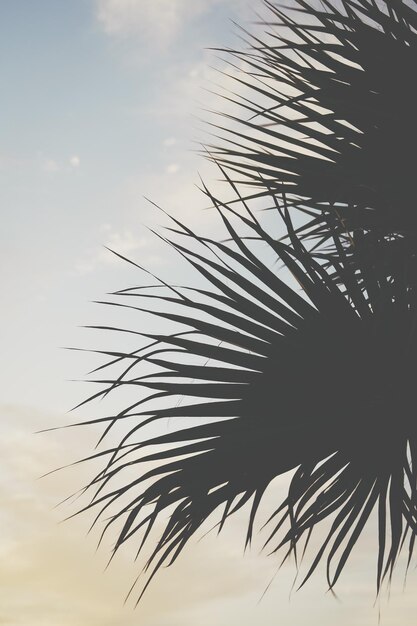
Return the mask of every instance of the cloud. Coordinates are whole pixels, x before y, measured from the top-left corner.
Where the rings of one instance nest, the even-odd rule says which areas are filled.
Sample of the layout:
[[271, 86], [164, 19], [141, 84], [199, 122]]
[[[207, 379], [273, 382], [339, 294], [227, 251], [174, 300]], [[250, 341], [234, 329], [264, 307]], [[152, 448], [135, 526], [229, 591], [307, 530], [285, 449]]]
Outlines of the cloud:
[[74, 155], [69, 158], [69, 162], [70, 166], [74, 168], [78, 168], [80, 164], [80, 160], [79, 156], [75, 155]]
[[173, 174], [177, 173], [180, 168], [180, 166], [176, 163], [172, 163], [167, 166], [166, 171], [169, 174]]
[[[0, 154], [0, 171], [13, 170], [20, 168], [28, 163], [28, 159], [19, 158], [13, 155], [7, 154]], [[1, 625], [1, 620], [0, 623]]]
[[225, 0], [200, 0], [196, 1], [184, 0], [96, 0], [96, 19], [106, 34], [122, 38], [139, 37], [147, 41], [151, 40], [164, 48], [168, 47], [178, 36], [186, 25], [209, 10], [215, 4]]
[[60, 168], [58, 163], [54, 159], [48, 158], [44, 158], [46, 159], [43, 159], [41, 164], [42, 170], [48, 173], [53, 173], [57, 172]]
[[176, 143], [176, 138], [172, 137], [167, 137], [163, 142], [163, 146], [166, 147], [171, 147], [175, 145]]
[[[160, 260], [153, 252], [151, 243], [148, 236], [144, 234], [144, 229], [141, 229], [141, 235], [136, 235], [129, 229], [125, 229], [121, 231], [114, 231], [112, 224], [104, 223], [99, 230], [99, 237], [102, 243], [99, 247], [90, 250], [76, 264], [75, 271], [79, 274], [87, 274], [102, 267], [115, 266], [120, 266], [121, 261], [117, 254], [124, 256], [128, 258], [136, 251], [141, 250], [141, 259], [144, 264], [158, 264]], [[112, 250], [116, 254], [112, 254]]]
[[[44, 172], [48, 174], [54, 174], [58, 172], [68, 172], [79, 167], [80, 165], [80, 157], [75, 154], [67, 158], [63, 157], [59, 159], [46, 155], [39, 151], [36, 156], [36, 158], [33, 162]], [[1, 160], [0, 165], [1, 167]]]

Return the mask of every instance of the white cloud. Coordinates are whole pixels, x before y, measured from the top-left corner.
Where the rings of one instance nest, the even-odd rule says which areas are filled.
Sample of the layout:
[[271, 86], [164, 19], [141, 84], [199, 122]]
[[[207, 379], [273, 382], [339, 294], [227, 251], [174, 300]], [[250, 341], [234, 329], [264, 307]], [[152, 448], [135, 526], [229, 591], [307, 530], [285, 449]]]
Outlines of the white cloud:
[[42, 162], [41, 166], [43, 170], [44, 171], [48, 173], [54, 173], [58, 171], [60, 169], [58, 164], [55, 160], [50, 158], [47, 158], [42, 160]]
[[162, 47], [168, 47], [179, 34], [185, 25], [200, 15], [205, 13], [215, 4], [224, 0], [200, 0], [196, 1], [184, 0], [96, 0], [96, 17], [104, 32], [110, 35], [124, 38], [135, 36], [158, 43]]
[[35, 163], [40, 167], [42, 171], [49, 174], [53, 174], [57, 172], [63, 172], [78, 168], [80, 165], [80, 157], [75, 154], [67, 158], [56, 159], [45, 155], [39, 151], [37, 154]]
[[80, 160], [79, 156], [75, 155], [74, 155], [69, 158], [69, 162], [70, 166], [74, 168], [78, 168], [80, 164]]
[[173, 137], [169, 137], [165, 139], [163, 143], [164, 147], [171, 147], [175, 145], [176, 143], [176, 139]]
[[[134, 250], [136, 250], [146, 245], [146, 237], [137, 238], [131, 231], [127, 230], [123, 231], [122, 233], [114, 232], [110, 230], [105, 245], [120, 254], [125, 255]], [[110, 259], [106, 262], [113, 262], [114, 257], [110, 254]], [[103, 260], [108, 258], [107, 254], [103, 255]]]
[[0, 171], [4, 171], [19, 168], [27, 163], [27, 159], [19, 158], [9, 154], [0, 154]]
[[172, 163], [167, 166], [166, 171], [169, 174], [173, 174], [177, 173], [180, 168], [180, 166], [176, 163]]
[[[143, 234], [140, 236], [135, 235], [131, 230], [127, 229], [120, 232], [114, 230], [111, 224], [105, 223], [100, 226], [100, 239], [102, 243], [99, 247], [92, 249], [81, 259], [76, 263], [75, 270], [79, 274], [87, 274], [103, 266], [116, 265], [121, 263], [120, 258], [110, 252], [108, 248], [116, 253], [129, 258], [136, 251], [141, 250], [141, 260], [145, 259], [144, 263], [159, 264], [158, 256], [152, 253], [152, 247], [148, 237]], [[145, 229], [141, 229], [142, 234]]]

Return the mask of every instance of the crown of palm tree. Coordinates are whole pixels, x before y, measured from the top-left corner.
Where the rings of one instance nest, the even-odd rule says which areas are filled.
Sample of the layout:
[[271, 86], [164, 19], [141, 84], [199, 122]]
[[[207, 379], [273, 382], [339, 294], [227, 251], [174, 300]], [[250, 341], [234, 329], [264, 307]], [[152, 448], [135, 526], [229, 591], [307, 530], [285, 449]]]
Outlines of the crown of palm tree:
[[[261, 133], [252, 138], [232, 128], [235, 142], [213, 153], [237, 199], [224, 204], [205, 189], [227, 232], [228, 241], [216, 241], [195, 233], [176, 219], [165, 240], [194, 268], [206, 285], [192, 288], [171, 286], [162, 281], [152, 288], [132, 288], [113, 294], [125, 301], [108, 303], [149, 312], [178, 326], [177, 331], [153, 333], [132, 331], [145, 342], [131, 352], [109, 352], [111, 366], [122, 365], [121, 375], [96, 381], [106, 386], [87, 401], [126, 386], [142, 392], [137, 401], [116, 415], [91, 421], [108, 423], [103, 438], [113, 426], [132, 422], [118, 445], [89, 457], [108, 457], [107, 463], [87, 487], [94, 494], [85, 509], [97, 509], [97, 518], [110, 514], [104, 529], [118, 527], [115, 550], [138, 537], [140, 551], [163, 516], [166, 523], [148, 561], [148, 583], [160, 566], [173, 563], [194, 533], [219, 509], [219, 530], [229, 516], [251, 501], [246, 540], [251, 541], [256, 513], [263, 494], [275, 477], [293, 471], [288, 493], [269, 520], [268, 546], [286, 556], [308, 546], [313, 530], [327, 520], [330, 525], [303, 581], [307, 580], [321, 560], [326, 558], [328, 586], [332, 589], [374, 508], [378, 509], [377, 589], [389, 577], [407, 537], [410, 563], [417, 529], [417, 456], [414, 369], [417, 356], [413, 184], [409, 149], [414, 148], [417, 128], [414, 119], [415, 88], [400, 75], [398, 68], [410, 79], [416, 56], [415, 40], [417, 21], [414, 3], [343, 0], [338, 5], [323, 0], [321, 8], [296, 0], [297, 13], [309, 18], [303, 27], [274, 5], [265, 3], [280, 21], [276, 45], [259, 43], [245, 56], [254, 76], [268, 78], [268, 85], [241, 80], [272, 102], [266, 109], [244, 100], [256, 120], [234, 120]], [[254, 188], [253, 199], [264, 196], [283, 221], [288, 237], [281, 241], [256, 218], [251, 201], [240, 192], [231, 172], [243, 173]], [[332, 245], [325, 263], [305, 247], [306, 235]], [[189, 424], [147, 436], [145, 428], [173, 418], [184, 418]], [[295, 205], [309, 217], [307, 224], [295, 230], [289, 214]], [[289, 87], [289, 95], [272, 86], [276, 83]], [[287, 38], [280, 29], [284, 26], [294, 36]], [[136, 468], [133, 478], [124, 476]]]
[[[310, 218], [303, 231], [324, 241], [330, 236], [322, 214], [329, 211], [340, 231], [372, 231], [378, 238], [411, 236], [414, 244], [417, 228], [416, 195], [414, 180], [415, 147], [417, 143], [417, 86], [414, 77], [417, 60], [417, 16], [415, 0], [349, 0], [333, 1], [294, 0], [290, 9], [284, 10], [269, 1], [264, 2], [272, 17], [262, 23], [271, 31], [264, 40], [249, 35], [250, 51], [230, 50], [226, 51], [244, 63], [243, 75], [233, 77], [250, 95], [230, 97], [241, 106], [242, 117], [228, 116], [234, 123], [222, 128], [224, 141], [222, 147], [213, 147], [214, 158], [255, 188], [254, 194], [269, 193], [269, 189], [291, 194], [292, 202]], [[268, 180], [268, 189], [259, 178], [259, 173]]]

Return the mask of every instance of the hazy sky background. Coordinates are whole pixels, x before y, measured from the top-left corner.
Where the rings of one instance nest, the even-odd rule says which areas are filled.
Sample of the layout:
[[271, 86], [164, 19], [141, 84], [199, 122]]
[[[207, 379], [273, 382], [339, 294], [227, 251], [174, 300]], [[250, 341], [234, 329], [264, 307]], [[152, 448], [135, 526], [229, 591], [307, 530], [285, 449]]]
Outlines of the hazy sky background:
[[[244, 514], [229, 523], [223, 534], [194, 540], [175, 566], [161, 572], [136, 611], [122, 602], [141, 564], [132, 563], [133, 551], [125, 550], [104, 574], [108, 544], [95, 553], [98, 531], [86, 537], [90, 517], [58, 523], [76, 509], [72, 503], [54, 510], [56, 504], [91, 478], [89, 467], [82, 466], [39, 481], [39, 475], [90, 452], [98, 433], [93, 430], [34, 435], [41, 428], [69, 423], [66, 411], [86, 396], [85, 385], [67, 381], [85, 376], [93, 357], [61, 350], [60, 346], [102, 347], [107, 338], [77, 327], [110, 318], [93, 301], [111, 290], [142, 283], [145, 277], [104, 250], [106, 244], [167, 278], [184, 280], [184, 269], [146, 228], [165, 221], [142, 197], [146, 196], [196, 227], [215, 229], [212, 213], [201, 211], [208, 203], [195, 186], [200, 171], [212, 188], [218, 189], [217, 173], [196, 154], [197, 141], [206, 138], [197, 117], [206, 117], [201, 108], [223, 108], [217, 97], [205, 90], [215, 81], [228, 88], [228, 81], [209, 68], [223, 64], [204, 47], [238, 45], [231, 19], [246, 23], [260, 4], [235, 0], [4, 0], [0, 4], [0, 60], [2, 77], [0, 163], [2, 286], [2, 335], [0, 453], [0, 625], [42, 626], [265, 626], [342, 626], [378, 624], [378, 608], [373, 608], [375, 571], [372, 527], [354, 554], [338, 587], [340, 602], [329, 595], [320, 571], [301, 592], [289, 596], [295, 571], [291, 563], [282, 568], [262, 602], [257, 602], [279, 566], [279, 558], [260, 555], [261, 540], [243, 557]], [[403, 591], [401, 566], [393, 584], [390, 602], [383, 599], [381, 625], [414, 626], [417, 606], [415, 571], [410, 572], [407, 588]], [[273, 488], [268, 503], [277, 502], [284, 480]], [[86, 408], [77, 417], [90, 416]]]

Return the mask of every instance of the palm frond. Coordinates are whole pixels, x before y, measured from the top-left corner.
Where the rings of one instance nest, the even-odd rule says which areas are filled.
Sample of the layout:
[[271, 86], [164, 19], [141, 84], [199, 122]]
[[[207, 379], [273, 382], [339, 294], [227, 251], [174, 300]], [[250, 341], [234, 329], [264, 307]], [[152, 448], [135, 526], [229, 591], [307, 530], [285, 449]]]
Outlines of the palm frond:
[[295, 0], [288, 9], [268, 1], [263, 2], [270, 17], [261, 22], [267, 30], [264, 37], [246, 34], [249, 50], [227, 50], [228, 55], [244, 65], [243, 73], [230, 75], [237, 85], [234, 94], [225, 96], [239, 105], [240, 114], [226, 116], [226, 124], [218, 123], [217, 130], [223, 141], [211, 147], [213, 159], [227, 168], [236, 181], [243, 182], [252, 188], [251, 194], [259, 196], [283, 192], [304, 217], [303, 236], [312, 237], [320, 244], [331, 243], [328, 225], [329, 218], [349, 248], [356, 239], [356, 234], [367, 235], [367, 251], [382, 241], [386, 255], [389, 242], [397, 241], [388, 254], [408, 259], [414, 254], [417, 228], [416, 195], [414, 179], [414, 155], [417, 142], [417, 86], [414, 78], [417, 65], [417, 3], [413, 0]]
[[[113, 551], [136, 539], [140, 552], [158, 523], [166, 523], [147, 562], [148, 583], [161, 566], [172, 564], [195, 533], [217, 511], [220, 530], [231, 515], [252, 501], [245, 543], [250, 543], [259, 502], [274, 478], [292, 469], [294, 473], [287, 495], [270, 519], [269, 548], [288, 554], [309, 543], [313, 529], [330, 519], [330, 528], [307, 573], [306, 580], [323, 558], [327, 559], [328, 585], [333, 588], [373, 509], [378, 506], [379, 536], [377, 585], [390, 576], [406, 537], [410, 535], [409, 551], [411, 559], [417, 525], [417, 465], [414, 366], [417, 345], [415, 293], [403, 282], [392, 283], [372, 267], [353, 266], [343, 258], [331, 267], [338, 280], [307, 251], [292, 227], [288, 208], [273, 195], [272, 200], [289, 233], [289, 244], [280, 242], [264, 227], [241, 195], [235, 205], [223, 204], [206, 190], [228, 234], [229, 242], [216, 241], [195, 233], [176, 219], [164, 238], [199, 274], [202, 286], [187, 288], [158, 283], [153, 289], [139, 287], [118, 291], [110, 304], [145, 311], [177, 327], [175, 331], [155, 333], [134, 330], [145, 342], [129, 353], [110, 351], [108, 365], [120, 364], [121, 374], [95, 380], [104, 388], [91, 398], [99, 398], [123, 386], [138, 391], [138, 400], [115, 416], [94, 420], [107, 424], [105, 434], [116, 425], [128, 424], [119, 444], [100, 451], [93, 457], [107, 457], [107, 463], [88, 486], [92, 501], [82, 510], [96, 510], [96, 520], [106, 518], [104, 533], [116, 526], [118, 537]], [[240, 232], [251, 232], [256, 242], [245, 239]], [[169, 421], [172, 427], [164, 432], [160, 426]], [[357, 273], [367, 288], [358, 288]], [[340, 247], [337, 233], [333, 235], [334, 245]], [[152, 435], [145, 434], [152, 425], [156, 426]]]

